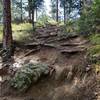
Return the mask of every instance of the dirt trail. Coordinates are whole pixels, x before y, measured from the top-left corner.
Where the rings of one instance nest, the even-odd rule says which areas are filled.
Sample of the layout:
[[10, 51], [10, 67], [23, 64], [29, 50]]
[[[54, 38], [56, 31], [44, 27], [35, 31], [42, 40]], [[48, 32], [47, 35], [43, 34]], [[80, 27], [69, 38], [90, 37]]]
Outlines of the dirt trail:
[[[86, 55], [85, 57], [86, 50], [89, 45], [88, 46], [88, 41], [83, 38], [84, 37], [77, 36], [70, 38], [65, 38], [63, 39], [58, 37], [57, 34], [60, 32], [62, 32], [60, 28], [56, 26], [50, 26], [47, 28], [36, 29], [38, 35], [37, 36], [34, 42], [33, 43], [31, 38], [31, 40], [27, 45], [28, 48], [23, 49], [17, 48], [17, 50], [15, 56], [15, 64], [16, 62], [18, 63], [17, 66], [20, 66], [20, 63], [34, 62], [34, 63], [38, 62], [42, 62], [46, 63], [50, 65], [55, 69], [51, 75], [42, 79], [37, 83], [32, 85], [32, 87], [24, 94], [19, 95], [21, 96], [16, 96], [16, 95], [0, 98], [0, 100], [94, 100], [94, 90], [90, 90], [93, 89], [88, 87], [89, 84], [90, 86], [93, 82], [92, 81], [87, 82], [88, 81], [86, 80], [91, 80], [95, 79], [91, 76], [87, 77], [86, 75], [88, 75], [86, 71], [86, 67], [84, 63]], [[22, 56], [24, 55], [31, 50], [29, 49], [35, 45], [35, 50], [38, 46], [39, 48], [39, 50], [37, 50], [34, 52], [29, 53], [27, 56]], [[83, 78], [84, 79], [81, 79], [79, 73], [80, 75], [82, 70], [85, 74]], [[79, 68], [78, 71], [80, 72], [75, 72], [74, 67], [75, 69]], [[31, 97], [35, 99], [29, 99], [29, 97], [31, 98]], [[87, 92], [87, 90], [86, 88], [89, 88]], [[36, 46], [35, 42], [36, 43], [38, 44]], [[87, 83], [87, 85], [86, 86], [86, 81]], [[83, 69], [82, 67], [83, 65]]]

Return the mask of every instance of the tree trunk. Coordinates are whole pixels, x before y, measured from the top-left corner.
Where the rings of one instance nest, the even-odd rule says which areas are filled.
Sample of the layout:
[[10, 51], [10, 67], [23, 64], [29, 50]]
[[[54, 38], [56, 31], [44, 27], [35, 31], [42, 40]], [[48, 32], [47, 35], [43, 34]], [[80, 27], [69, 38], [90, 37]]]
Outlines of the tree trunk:
[[9, 0], [3, 0], [3, 27], [4, 25], [3, 30], [3, 50], [4, 52], [2, 54], [2, 59], [3, 61], [7, 61], [10, 60], [10, 59], [12, 55], [12, 41], [13, 43], [12, 35], [11, 22], [11, 1]]
[[36, 6], [36, 20], [37, 22], [38, 14], [38, 8]]
[[32, 6], [31, 8], [32, 2], [32, 0], [28, 0], [29, 12], [29, 21], [31, 24], [32, 20], [32, 15], [31, 17], [32, 13], [32, 9], [31, 11]]
[[56, 0], [56, 20], [58, 23], [58, 0]]
[[64, 5], [64, 25], [66, 22], [66, 11], [65, 2]]
[[32, 20], [33, 30], [34, 28], [34, 6], [32, 9]]
[[20, 0], [21, 6], [21, 22], [23, 22], [23, 9], [22, 0]]
[[80, 5], [79, 12], [80, 16], [81, 16], [83, 12], [83, 7], [84, 9], [83, 5], [84, 7], [84, 1], [82, 0], [80, 0]]

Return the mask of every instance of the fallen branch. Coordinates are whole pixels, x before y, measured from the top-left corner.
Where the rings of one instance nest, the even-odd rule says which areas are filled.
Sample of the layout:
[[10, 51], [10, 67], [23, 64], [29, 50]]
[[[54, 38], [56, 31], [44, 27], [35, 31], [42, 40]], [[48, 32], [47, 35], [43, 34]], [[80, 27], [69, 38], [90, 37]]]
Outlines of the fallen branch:
[[18, 59], [21, 59], [31, 54], [32, 53], [37, 51], [41, 49], [40, 48], [39, 46], [38, 48], [31, 50], [23, 55], [23, 56]]

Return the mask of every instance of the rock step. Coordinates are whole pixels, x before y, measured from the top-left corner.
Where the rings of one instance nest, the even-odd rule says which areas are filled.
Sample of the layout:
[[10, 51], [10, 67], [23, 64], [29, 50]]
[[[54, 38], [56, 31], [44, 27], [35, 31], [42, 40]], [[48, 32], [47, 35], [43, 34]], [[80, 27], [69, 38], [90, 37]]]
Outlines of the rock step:
[[60, 52], [63, 53], [76, 53], [85, 51], [86, 48], [76, 47], [61, 47]]
[[83, 41], [78, 43], [76, 42], [77, 43], [71, 42], [61, 43], [61, 46], [75, 46], [82, 45], [88, 42], [89, 41], [85, 40]]

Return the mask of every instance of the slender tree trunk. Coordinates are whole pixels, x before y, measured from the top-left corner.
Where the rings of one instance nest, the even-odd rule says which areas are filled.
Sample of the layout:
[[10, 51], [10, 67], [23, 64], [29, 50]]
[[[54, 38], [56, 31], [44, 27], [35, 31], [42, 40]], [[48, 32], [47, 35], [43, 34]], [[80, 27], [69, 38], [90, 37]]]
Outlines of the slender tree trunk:
[[64, 25], [66, 22], [66, 8], [64, 3]]
[[29, 11], [29, 23], [31, 23], [32, 18], [32, 14], [30, 9]]
[[3, 0], [3, 26], [4, 24], [3, 33], [3, 48], [7, 49], [7, 48], [12, 46], [12, 36], [11, 23], [11, 11], [10, 2], [11, 4], [10, 0]]
[[32, 20], [33, 30], [34, 28], [34, 6], [32, 9]]
[[83, 5], [83, 0], [80, 0], [80, 6], [79, 11], [80, 17], [82, 15], [83, 11], [83, 7], [84, 3]]
[[38, 11], [37, 13], [38, 9], [36, 6], [36, 22], [38, 17]]
[[56, 0], [56, 20], [58, 23], [58, 0]]
[[13, 44], [12, 34], [11, 21], [11, 1], [9, 0], [3, 0], [3, 27], [4, 25], [3, 30], [3, 49], [4, 51], [2, 55], [3, 56], [2, 60], [6, 62], [6, 61], [10, 60], [10, 59], [12, 55], [12, 42]]
[[32, 13], [31, 8], [32, 8], [31, 6], [32, 4], [32, 0], [28, 0], [29, 12], [29, 21], [31, 24], [32, 20], [32, 15], [31, 17]]
[[23, 22], [23, 9], [22, 0], [20, 0], [21, 6], [21, 22]]

